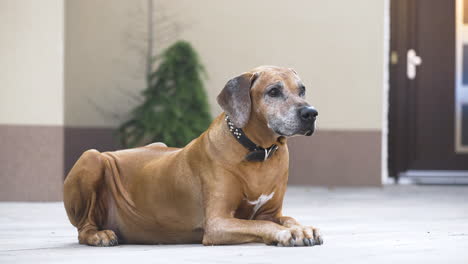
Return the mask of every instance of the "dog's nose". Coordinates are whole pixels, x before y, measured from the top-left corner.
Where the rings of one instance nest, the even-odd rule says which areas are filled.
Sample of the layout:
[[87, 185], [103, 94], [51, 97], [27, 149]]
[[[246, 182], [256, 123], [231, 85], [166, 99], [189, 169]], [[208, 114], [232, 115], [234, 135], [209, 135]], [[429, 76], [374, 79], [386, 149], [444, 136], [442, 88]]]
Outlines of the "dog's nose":
[[314, 119], [318, 116], [318, 112], [315, 108], [308, 106], [304, 107], [303, 107], [299, 110], [299, 114], [302, 120], [307, 121]]

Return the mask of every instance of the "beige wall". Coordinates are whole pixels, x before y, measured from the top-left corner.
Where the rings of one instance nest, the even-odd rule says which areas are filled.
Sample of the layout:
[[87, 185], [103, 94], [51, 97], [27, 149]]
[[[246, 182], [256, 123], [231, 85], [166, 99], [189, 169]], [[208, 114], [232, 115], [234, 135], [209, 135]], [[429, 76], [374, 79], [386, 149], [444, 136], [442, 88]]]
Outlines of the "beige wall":
[[127, 94], [138, 95], [144, 86], [144, 62], [143, 58], [145, 32], [144, 23], [145, 12], [140, 5], [145, 1], [111, 0], [81, 0], [77, 1], [66, 1], [65, 10], [65, 126], [116, 127], [135, 103]]
[[[112, 129], [125, 119], [128, 112], [139, 101], [135, 99], [144, 87], [144, 79], [146, 24], [146, 0], [0, 0], [0, 147], [0, 194], [0, 200], [60, 200], [64, 174], [83, 151], [89, 148], [98, 148], [103, 151], [117, 148]], [[308, 87], [307, 99], [319, 109], [318, 134], [312, 138], [298, 137], [291, 140], [291, 183], [330, 185], [377, 185], [381, 182], [380, 167], [385, 168], [385, 159], [379, 164], [381, 144], [383, 82], [384, 28], [385, 0], [298, 0], [289, 2], [260, 0], [252, 1], [205, 0], [201, 1], [179, 0], [156, 0], [155, 15], [162, 22], [174, 23], [181, 26], [180, 38], [190, 41], [199, 52], [209, 74], [206, 84], [213, 115], [221, 112], [214, 99], [228, 79], [255, 66], [269, 64], [296, 68]], [[161, 51], [168, 43], [164, 41], [160, 22], [156, 31], [156, 50]]]
[[287, 3], [280, 1], [220, 1], [216, 0], [204, 1], [201, 7], [197, 1], [180, 0], [168, 2], [168, 6], [192, 25], [184, 32], [183, 37], [191, 41], [199, 51], [210, 73], [210, 79], [207, 85], [210, 92], [213, 112], [220, 112], [219, 107], [215, 103], [215, 95], [223, 86], [227, 79], [241, 71], [263, 64], [281, 65], [295, 68], [307, 85], [308, 89], [307, 98], [319, 111], [318, 125], [320, 129], [381, 129], [381, 109], [383, 41], [383, 1], [367, 0], [335, 0], [331, 1], [315, 0], [292, 1]]
[[0, 183], [0, 201], [57, 201], [62, 199], [64, 140], [63, 136], [64, 106], [63, 93], [64, 89], [63, 78], [63, 58], [64, 4], [63, 0], [0, 0]]
[[[215, 97], [227, 80], [235, 75], [258, 65], [269, 64], [294, 67], [308, 86], [308, 100], [319, 109], [320, 116], [318, 125], [320, 129], [345, 130], [380, 130], [382, 121], [382, 104], [384, 28], [384, 1], [367, 0], [297, 1], [286, 4], [281, 1], [229, 1], [211, 0], [199, 1], [181, 0], [163, 1], [156, 1], [156, 14], [164, 13], [183, 28], [180, 37], [191, 42], [199, 52], [209, 74], [209, 79], [206, 83], [213, 114], [218, 114], [220, 110], [215, 101]], [[102, 1], [82, 0], [66, 2], [66, 124], [70, 126], [96, 126], [111, 127], [116, 126], [135, 103], [125, 94], [129, 91], [135, 95], [143, 87], [145, 22], [146, 16], [145, 1]]]
[[63, 23], [63, 0], [0, 0], [0, 124], [24, 124], [57, 125], [63, 124]]

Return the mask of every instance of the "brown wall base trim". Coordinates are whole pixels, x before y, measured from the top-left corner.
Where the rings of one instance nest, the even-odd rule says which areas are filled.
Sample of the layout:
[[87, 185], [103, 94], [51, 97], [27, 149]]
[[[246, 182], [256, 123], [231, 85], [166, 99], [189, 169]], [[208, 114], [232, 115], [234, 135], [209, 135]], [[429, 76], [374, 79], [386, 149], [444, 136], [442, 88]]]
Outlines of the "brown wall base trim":
[[381, 186], [381, 131], [332, 131], [322, 130], [310, 137], [296, 137], [289, 139], [288, 143], [290, 152], [290, 171], [289, 184], [304, 184], [318, 186]]
[[[63, 179], [78, 158], [85, 150], [93, 148], [103, 151], [108, 151], [120, 149], [112, 128], [81, 128], [55, 126], [13, 125], [0, 125], [0, 201], [57, 201], [62, 199], [62, 193]], [[381, 186], [381, 131], [318, 131], [313, 137], [296, 137], [289, 139], [290, 159], [290, 184], [303, 184], [319, 186]]]
[[116, 150], [120, 148], [116, 137], [115, 136], [115, 129], [111, 128], [75, 127], [65, 127], [65, 145], [64, 168], [64, 175], [66, 176], [74, 164], [84, 151], [91, 149], [96, 149], [101, 152]]
[[[290, 172], [289, 183], [322, 186], [381, 186], [381, 131], [332, 131], [322, 130], [310, 137], [299, 136], [289, 139], [288, 143], [290, 151]], [[81, 128], [65, 127], [65, 170], [64, 175], [66, 175], [76, 161], [84, 151], [93, 148], [103, 152], [119, 149], [119, 145], [112, 128]]]
[[63, 170], [63, 126], [14, 125], [0, 125], [0, 201], [57, 201], [62, 200]]

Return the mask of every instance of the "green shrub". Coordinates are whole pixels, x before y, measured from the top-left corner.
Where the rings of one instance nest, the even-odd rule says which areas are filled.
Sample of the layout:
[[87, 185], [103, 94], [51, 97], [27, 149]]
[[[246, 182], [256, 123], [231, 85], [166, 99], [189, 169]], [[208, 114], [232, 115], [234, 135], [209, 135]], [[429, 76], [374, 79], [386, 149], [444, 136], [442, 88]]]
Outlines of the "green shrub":
[[121, 144], [125, 147], [133, 147], [155, 142], [163, 142], [172, 147], [182, 147], [201, 134], [209, 126], [211, 119], [207, 97], [203, 83], [202, 76], [205, 72], [196, 52], [188, 42], [178, 41], [164, 51], [158, 59], [160, 63], [157, 70], [148, 75], [148, 86], [143, 92], [144, 102], [131, 111], [131, 118], [119, 127], [118, 132]]

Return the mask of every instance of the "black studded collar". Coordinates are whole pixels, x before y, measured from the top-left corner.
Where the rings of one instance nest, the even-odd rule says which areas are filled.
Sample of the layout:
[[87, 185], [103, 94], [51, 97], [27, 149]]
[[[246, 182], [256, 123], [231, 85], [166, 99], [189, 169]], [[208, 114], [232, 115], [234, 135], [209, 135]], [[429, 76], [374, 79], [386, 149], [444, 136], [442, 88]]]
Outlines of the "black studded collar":
[[275, 152], [279, 148], [278, 145], [274, 144], [267, 148], [263, 148], [257, 145], [248, 138], [245, 134], [242, 129], [234, 126], [234, 125], [227, 115], [226, 115], [225, 119], [229, 130], [236, 140], [247, 149], [250, 151], [244, 158], [248, 161], [261, 161], [259, 162], [265, 161], [271, 157], [272, 157]]

